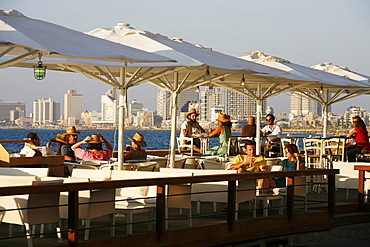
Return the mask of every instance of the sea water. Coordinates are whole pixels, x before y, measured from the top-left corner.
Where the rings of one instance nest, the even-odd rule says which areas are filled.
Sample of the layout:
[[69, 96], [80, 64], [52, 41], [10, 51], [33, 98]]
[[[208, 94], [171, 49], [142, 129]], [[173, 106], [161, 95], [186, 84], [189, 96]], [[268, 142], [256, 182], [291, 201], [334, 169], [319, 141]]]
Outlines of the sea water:
[[[128, 137], [132, 138], [135, 133], [139, 132], [143, 135], [147, 145], [145, 149], [149, 150], [166, 149], [170, 149], [170, 131], [149, 131], [142, 130], [138, 131], [125, 131], [124, 134], [125, 138], [124, 145], [131, 145], [131, 141], [127, 139]], [[59, 134], [65, 133], [65, 130], [59, 129], [26, 129], [28, 130], [20, 129], [0, 129], [0, 140], [22, 140], [26, 137], [29, 132], [35, 132], [39, 135], [41, 142], [41, 146], [44, 146], [50, 139], [54, 138]], [[78, 136], [78, 141], [83, 140], [86, 136], [90, 136], [95, 133], [99, 133], [103, 135], [111, 144], [114, 150], [118, 150], [118, 130], [107, 130], [103, 131], [97, 130], [81, 130], [82, 134]], [[19, 153], [24, 145], [23, 143], [4, 143], [3, 145], [9, 153]], [[217, 146], [219, 141], [219, 138], [210, 138], [210, 147]], [[291, 133], [290, 136], [308, 136], [308, 134], [297, 134]], [[242, 134], [239, 132], [233, 132], [232, 135], [235, 136], [239, 136]], [[302, 141], [300, 138], [299, 148], [303, 148]], [[55, 144], [52, 149], [55, 153], [56, 151], [57, 145]], [[176, 136], [179, 136], [180, 132], [177, 132]], [[286, 136], [285, 134], [282, 136]]]

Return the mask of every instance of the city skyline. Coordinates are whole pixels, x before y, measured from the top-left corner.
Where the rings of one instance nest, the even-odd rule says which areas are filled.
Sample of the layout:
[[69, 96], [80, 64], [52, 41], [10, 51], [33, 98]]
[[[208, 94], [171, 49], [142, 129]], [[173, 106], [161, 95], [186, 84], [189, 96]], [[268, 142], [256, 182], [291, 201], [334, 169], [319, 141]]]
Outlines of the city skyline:
[[[366, 11], [370, 8], [370, 2], [357, 0], [351, 1], [337, 0], [301, 2], [287, 0], [277, 1], [234, 1], [226, 3], [222, 1], [196, 1], [190, 0], [185, 2], [159, 1], [129, 1], [129, 5], [116, 0], [109, 1], [115, 8], [107, 12], [97, 11], [106, 7], [105, 3], [99, 2], [92, 5], [86, 0], [77, 1], [51, 2], [46, 5], [40, 0], [30, 2], [15, 0], [2, 2], [2, 9], [17, 9], [27, 16], [47, 21], [80, 31], [87, 32], [100, 27], [111, 27], [119, 23], [129, 23], [136, 28], [160, 33], [169, 37], [178, 37], [195, 44], [199, 44], [233, 56], [242, 56], [251, 51], [262, 51], [309, 67], [324, 62], [328, 62], [347, 67], [354, 71], [370, 75], [368, 67], [370, 32], [368, 28], [370, 18]], [[46, 78], [42, 81], [34, 80], [31, 69], [20, 69], [11, 68], [0, 70], [0, 81], [8, 84], [0, 94], [0, 99], [7, 101], [21, 101], [27, 104], [27, 115], [34, 99], [51, 97], [57, 101], [63, 101], [57, 94], [73, 88], [87, 96], [85, 110], [99, 109], [99, 95], [108, 90], [109, 86], [77, 74], [47, 71]], [[156, 107], [156, 87], [144, 82], [142, 85], [129, 89], [128, 100], [136, 99], [154, 111]], [[363, 108], [367, 108], [368, 96], [360, 97], [334, 104], [331, 111], [342, 113], [350, 106], [355, 105]], [[285, 93], [267, 100], [267, 106], [273, 107], [276, 112], [288, 112], [290, 98]], [[194, 13], [190, 18], [177, 18], [184, 13]], [[74, 5], [73, 9], [66, 7], [70, 4]], [[140, 16], [134, 10], [140, 10]]]

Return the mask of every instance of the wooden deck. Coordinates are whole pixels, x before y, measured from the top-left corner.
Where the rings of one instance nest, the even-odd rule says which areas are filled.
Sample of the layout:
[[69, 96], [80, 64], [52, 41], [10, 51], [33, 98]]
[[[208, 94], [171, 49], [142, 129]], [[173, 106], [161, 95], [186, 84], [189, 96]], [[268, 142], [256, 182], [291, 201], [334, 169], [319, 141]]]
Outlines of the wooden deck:
[[[269, 208], [269, 216], [265, 217], [258, 211], [257, 218], [253, 218], [248, 203], [242, 204], [239, 209], [239, 218], [236, 222], [233, 218], [232, 209], [227, 212], [220, 212], [226, 204], [218, 203], [217, 212], [213, 212], [212, 203], [202, 203], [202, 213], [198, 215], [193, 209], [193, 226], [188, 228], [186, 214], [181, 215], [178, 209], [171, 209], [169, 213], [170, 222], [168, 230], [164, 229], [164, 219], [162, 213], [163, 205], [157, 203], [156, 232], [149, 232], [147, 226], [147, 217], [140, 215], [134, 216], [133, 235], [126, 235], [126, 221], [124, 216], [116, 216], [116, 237], [110, 237], [107, 218], [103, 217], [93, 221], [89, 241], [82, 241], [83, 226], [77, 226], [77, 242], [72, 241], [71, 236], [66, 230], [63, 235], [64, 245], [58, 245], [55, 234], [49, 229], [50, 235], [45, 235], [45, 239], [41, 239], [37, 236], [33, 237], [34, 246], [177, 246], [219, 246], [229, 244], [300, 233], [322, 231], [332, 229], [336, 226], [369, 222], [370, 214], [366, 213], [359, 213], [358, 194], [356, 190], [351, 190], [347, 201], [345, 190], [336, 190], [328, 186], [329, 190], [319, 193], [311, 191], [308, 195], [308, 212], [303, 210], [302, 201], [295, 201], [291, 208], [285, 204], [283, 216], [278, 214], [278, 205]], [[162, 179], [146, 179], [140, 182], [134, 180], [72, 184], [60, 186], [51, 186], [36, 189], [29, 186], [23, 186], [16, 188], [0, 188], [0, 195], [5, 195], [31, 193], [46, 193], [54, 191], [75, 191], [79, 190], [155, 184], [161, 186], [165, 184], [189, 182], [212, 181], [220, 180], [220, 176], [224, 176], [222, 180], [231, 181], [238, 179], [254, 178], [254, 176], [277, 177], [277, 174], [267, 173], [263, 174], [250, 174], [203, 176], [197, 177]], [[20, 227], [15, 227], [14, 234], [15, 238], [11, 241], [5, 239], [8, 233], [8, 224], [0, 224], [0, 231], [1, 237], [0, 246], [26, 246], [25, 236]], [[315, 170], [305, 171], [281, 172], [291, 177], [305, 173], [315, 174]], [[316, 173], [328, 173], [335, 174], [336, 170], [316, 170]], [[362, 205], [362, 210], [367, 211], [366, 206]], [[197, 207], [193, 202], [193, 208]], [[72, 223], [75, 219], [69, 219]], [[67, 236], [71, 237], [69, 242]]]

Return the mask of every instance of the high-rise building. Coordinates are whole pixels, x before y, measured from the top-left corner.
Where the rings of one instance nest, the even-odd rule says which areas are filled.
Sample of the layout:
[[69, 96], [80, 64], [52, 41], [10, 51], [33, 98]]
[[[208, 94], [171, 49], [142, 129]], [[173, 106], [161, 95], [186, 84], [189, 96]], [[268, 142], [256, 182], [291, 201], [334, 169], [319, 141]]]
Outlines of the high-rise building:
[[157, 95], [157, 115], [163, 118], [161, 119], [164, 120], [170, 120], [171, 108], [171, 93], [168, 91], [164, 89], [160, 88], [158, 88]]
[[19, 117], [17, 118], [22, 117], [25, 115], [25, 103], [17, 102], [7, 102], [0, 100], [0, 120], [10, 121], [11, 118], [15, 120], [11, 120], [12, 121], [17, 120], [13, 118], [16, 118], [17, 116]]
[[136, 118], [137, 116], [139, 111], [143, 110], [144, 109], [144, 105], [143, 104], [138, 102], [138, 101], [134, 99], [129, 105], [128, 108], [128, 112], [129, 120], [130, 124], [133, 124], [135, 116]]
[[191, 89], [181, 92], [178, 96], [178, 114], [179, 116], [181, 112], [187, 112], [189, 109], [189, 104], [192, 103], [198, 103], [199, 101], [199, 93], [196, 88], [191, 88]]
[[[291, 113], [296, 116], [305, 116], [311, 113], [318, 114], [316, 115], [322, 116], [322, 105], [319, 103], [302, 96], [300, 93], [293, 93], [295, 94], [291, 94]], [[332, 108], [329, 108], [329, 112], [330, 110]]]
[[[226, 113], [232, 117], [232, 119], [237, 120], [247, 119], [248, 117], [256, 114], [257, 106], [256, 100], [253, 99], [247, 96], [230, 90], [224, 89], [223, 97], [225, 109], [224, 110]], [[262, 107], [262, 112], [265, 112], [266, 106], [266, 100], [263, 100]]]
[[206, 86], [204, 91], [201, 92], [201, 107], [200, 120], [204, 122], [208, 121], [212, 121], [212, 113], [211, 108], [219, 107], [222, 106], [223, 101], [222, 98], [222, 94], [221, 87]]
[[117, 122], [118, 118], [118, 101], [116, 98], [116, 90], [117, 89], [113, 88], [112, 89], [107, 91], [104, 95], [101, 95], [101, 120], [103, 121], [110, 122], [110, 121], [115, 124]]
[[60, 118], [60, 102], [55, 101], [51, 98], [43, 98], [45, 99], [40, 99], [33, 101], [33, 123], [36, 124], [44, 124], [57, 123], [57, 122]]
[[83, 95], [81, 94], [77, 94], [77, 90], [68, 90], [66, 95], [65, 93], [64, 96], [64, 120], [66, 120], [68, 125], [72, 125], [74, 121], [79, 121], [81, 118], [81, 114], [83, 111]]

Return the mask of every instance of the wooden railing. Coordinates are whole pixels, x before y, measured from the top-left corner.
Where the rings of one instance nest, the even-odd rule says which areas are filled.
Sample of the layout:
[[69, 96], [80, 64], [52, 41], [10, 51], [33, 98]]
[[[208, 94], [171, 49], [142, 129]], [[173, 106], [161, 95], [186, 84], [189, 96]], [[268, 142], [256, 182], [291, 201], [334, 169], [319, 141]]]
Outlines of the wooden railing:
[[265, 178], [288, 177], [290, 185], [287, 186], [287, 215], [289, 222], [294, 214], [294, 177], [299, 176], [327, 175], [328, 179], [328, 210], [330, 217], [334, 217], [335, 197], [335, 174], [339, 174], [339, 169], [309, 169], [311, 170], [288, 171], [251, 173], [223, 175], [214, 175], [175, 177], [156, 178], [138, 179], [131, 179], [108, 181], [77, 183], [72, 183], [60, 185], [32, 186], [0, 187], [0, 196], [27, 194], [38, 194], [69, 191], [68, 210], [69, 214], [68, 223], [68, 240], [69, 246], [78, 246], [79, 239], [78, 238], [79, 229], [78, 218], [78, 191], [82, 190], [105, 189], [127, 187], [146, 186], [157, 185], [156, 211], [156, 231], [158, 241], [161, 241], [165, 232], [165, 185], [189, 183], [211, 182], [218, 181], [228, 181], [228, 202], [227, 222], [229, 226], [229, 231], [232, 231], [235, 223], [236, 187], [236, 180], [244, 180]]

